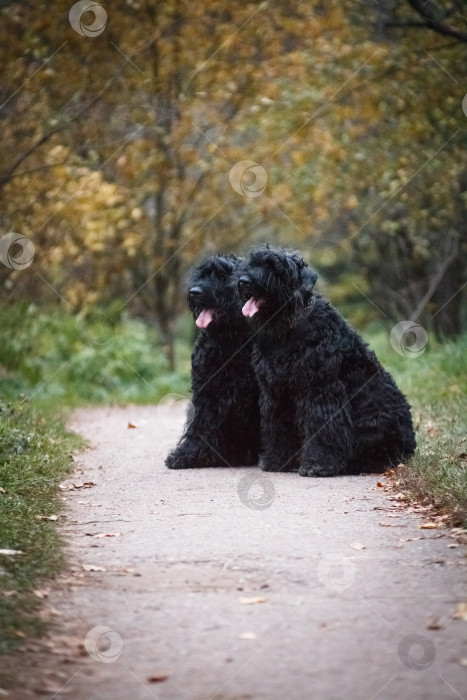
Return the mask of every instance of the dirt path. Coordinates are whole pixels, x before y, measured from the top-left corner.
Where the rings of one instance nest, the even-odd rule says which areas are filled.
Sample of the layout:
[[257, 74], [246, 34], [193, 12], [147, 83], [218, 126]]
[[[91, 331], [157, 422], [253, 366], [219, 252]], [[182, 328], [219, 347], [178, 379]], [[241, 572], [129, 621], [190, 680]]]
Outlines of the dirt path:
[[69, 425], [88, 439], [92, 447], [76, 459], [76, 474], [63, 485], [68, 511], [61, 530], [69, 545], [71, 569], [46, 601], [56, 621], [47, 642], [25, 647], [23, 687], [18, 697], [88, 700], [250, 700], [432, 699], [467, 698], [467, 622], [452, 616], [466, 597], [465, 549], [445, 530], [419, 528], [428, 517], [406, 512], [379, 487], [375, 476], [308, 480], [291, 473], [266, 475], [254, 468], [169, 471], [162, 464], [169, 447], [177, 441], [183, 420], [180, 408], [129, 407], [77, 411]]

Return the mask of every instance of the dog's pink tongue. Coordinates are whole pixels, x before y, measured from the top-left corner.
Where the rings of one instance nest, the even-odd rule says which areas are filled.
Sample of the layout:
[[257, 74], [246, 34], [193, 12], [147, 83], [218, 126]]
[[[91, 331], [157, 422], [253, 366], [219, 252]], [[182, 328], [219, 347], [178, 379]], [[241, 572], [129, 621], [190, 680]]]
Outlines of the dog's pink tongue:
[[254, 298], [255, 297], [251, 297], [245, 304], [242, 309], [243, 316], [250, 317], [254, 316], [254, 314], [258, 312], [259, 308], [258, 304]]
[[213, 313], [211, 310], [207, 309], [206, 310], [202, 310], [197, 319], [196, 320], [196, 326], [199, 328], [206, 328], [212, 320], [213, 318]]

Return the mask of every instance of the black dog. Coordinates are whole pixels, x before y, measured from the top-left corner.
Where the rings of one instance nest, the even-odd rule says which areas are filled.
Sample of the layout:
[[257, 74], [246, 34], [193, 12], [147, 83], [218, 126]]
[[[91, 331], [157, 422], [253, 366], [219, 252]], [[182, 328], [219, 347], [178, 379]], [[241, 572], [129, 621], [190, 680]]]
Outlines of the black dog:
[[251, 343], [248, 324], [242, 314], [237, 289], [237, 279], [234, 275], [240, 261], [233, 255], [220, 256], [214, 255], [203, 262], [192, 271], [189, 284], [188, 303], [200, 332], [192, 357], [192, 389], [193, 416], [187, 420], [184, 432], [179, 444], [167, 457], [166, 464], [170, 469], [223, 466], [257, 465], [259, 447], [260, 424], [257, 386], [251, 362]]
[[253, 362], [260, 390], [261, 426], [262, 438], [260, 467], [266, 471], [298, 470], [301, 476], [329, 476], [343, 473], [378, 472], [413, 454], [416, 445], [409, 405], [392, 378], [381, 366], [375, 355], [328, 301], [312, 292], [318, 275], [311, 270], [299, 254], [266, 247], [253, 252], [240, 271], [239, 290], [244, 303], [243, 314], [250, 318], [255, 344]]

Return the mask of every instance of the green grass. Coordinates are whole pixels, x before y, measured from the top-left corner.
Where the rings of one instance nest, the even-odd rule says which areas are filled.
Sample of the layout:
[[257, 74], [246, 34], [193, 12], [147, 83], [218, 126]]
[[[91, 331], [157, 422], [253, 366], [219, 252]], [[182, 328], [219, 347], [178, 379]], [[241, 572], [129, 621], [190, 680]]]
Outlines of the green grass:
[[63, 563], [60, 543], [55, 522], [37, 519], [38, 515], [47, 516], [60, 514], [61, 503], [56, 497], [56, 486], [71, 469], [71, 452], [84, 444], [80, 438], [66, 431], [62, 423], [46, 412], [35, 409], [26, 398], [20, 398], [15, 401], [5, 402], [0, 400], [0, 512], [0, 549], [19, 550], [23, 554], [11, 555], [0, 554], [0, 653], [9, 650], [24, 636], [35, 636], [43, 630], [43, 624], [38, 614], [40, 601], [33, 593], [45, 580], [58, 572]]
[[414, 499], [432, 504], [439, 512], [450, 514], [451, 524], [467, 526], [467, 335], [455, 342], [435, 343], [431, 339], [424, 353], [416, 358], [401, 356], [390, 346], [388, 333], [379, 332], [366, 338], [383, 364], [394, 376], [399, 386], [407, 396], [412, 406], [418, 446], [416, 454], [397, 474], [397, 488], [406, 492]]

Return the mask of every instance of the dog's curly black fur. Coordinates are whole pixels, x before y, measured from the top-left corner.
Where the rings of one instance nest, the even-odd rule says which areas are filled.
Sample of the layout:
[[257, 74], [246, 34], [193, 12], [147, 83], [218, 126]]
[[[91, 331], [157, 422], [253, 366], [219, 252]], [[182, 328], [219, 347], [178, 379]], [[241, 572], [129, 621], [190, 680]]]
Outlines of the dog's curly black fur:
[[379, 472], [413, 454], [416, 445], [409, 404], [388, 372], [383, 369], [373, 352], [330, 303], [313, 291], [317, 276], [298, 253], [265, 247], [255, 250], [242, 265], [239, 274], [239, 291], [242, 298], [244, 315], [249, 316], [255, 343], [253, 363], [260, 390], [261, 428], [262, 438], [260, 467], [266, 471], [298, 470], [301, 476], [328, 476], [345, 473]]
[[166, 464], [171, 469], [224, 466], [257, 465], [259, 446], [260, 425], [258, 399], [258, 390], [251, 361], [251, 343], [248, 323], [242, 314], [235, 274], [240, 260], [232, 255], [213, 255], [194, 268], [190, 276], [188, 287], [188, 304], [198, 325], [201, 329], [192, 356], [192, 391], [193, 415], [187, 421], [183, 435], [178, 445], [167, 457]]

